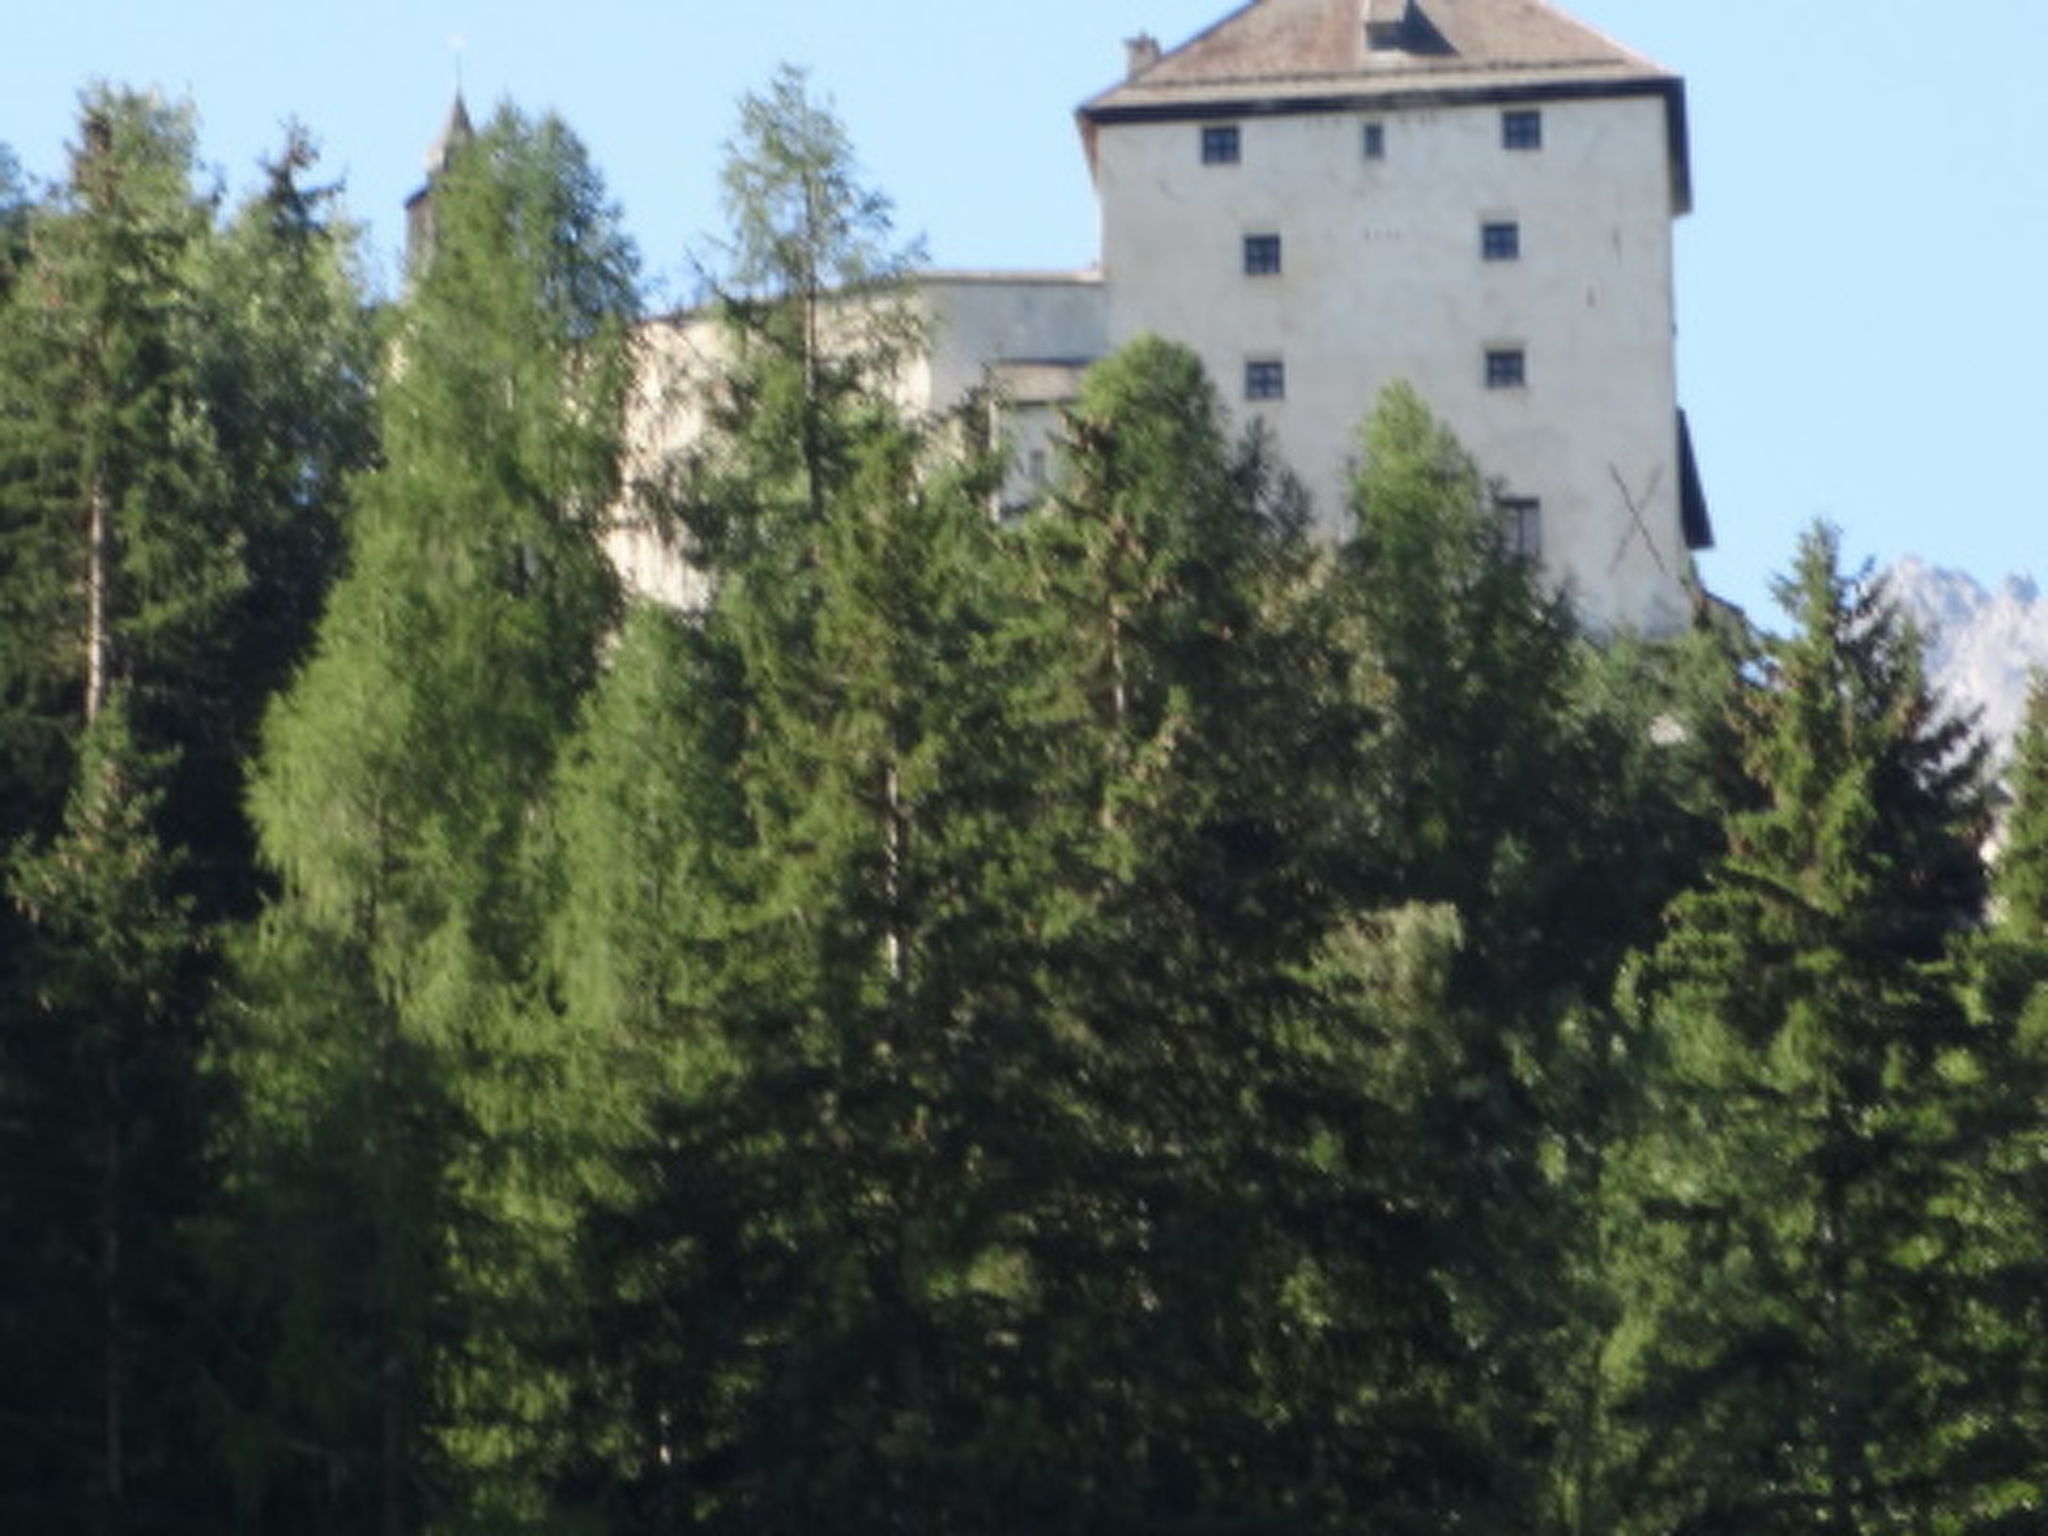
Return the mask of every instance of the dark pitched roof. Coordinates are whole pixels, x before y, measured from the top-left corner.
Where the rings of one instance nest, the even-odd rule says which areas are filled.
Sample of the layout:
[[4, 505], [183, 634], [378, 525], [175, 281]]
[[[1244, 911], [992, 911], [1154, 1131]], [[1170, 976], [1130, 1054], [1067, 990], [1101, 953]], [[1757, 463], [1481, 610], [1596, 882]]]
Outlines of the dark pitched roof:
[[1085, 130], [1102, 123], [1240, 112], [1285, 112], [1459, 100], [1526, 99], [1573, 95], [1663, 94], [1671, 104], [1674, 157], [1681, 209], [1689, 204], [1682, 81], [1676, 75], [1540, 0], [1254, 0], [1079, 108]]
[[1165, 53], [1150, 68], [1090, 101], [1084, 112], [1200, 94], [1212, 98], [1305, 86], [1368, 89], [1415, 84], [1433, 78], [1465, 80], [1475, 77], [1625, 79], [1665, 79], [1669, 72], [1539, 0], [1255, 0], [1178, 48]]

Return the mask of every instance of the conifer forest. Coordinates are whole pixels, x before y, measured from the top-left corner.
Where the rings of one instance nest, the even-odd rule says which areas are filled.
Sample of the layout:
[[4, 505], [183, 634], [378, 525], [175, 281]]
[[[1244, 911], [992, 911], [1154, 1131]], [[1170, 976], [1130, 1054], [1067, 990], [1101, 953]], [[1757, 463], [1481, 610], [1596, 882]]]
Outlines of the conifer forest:
[[[383, 300], [305, 134], [287, 132], [251, 196], [224, 198], [200, 170], [190, 109], [106, 86], [83, 96], [68, 163], [41, 183], [0, 152], [0, 1531], [38, 1536], [654, 1536], [659, 1533], [1161, 1536], [1988, 1536], [2048, 1530], [2048, 692], [2002, 772], [1930, 690], [1916, 637], [1829, 527], [1811, 530], [1762, 628], [1708, 601], [1685, 636], [1591, 635], [1506, 535], [1489, 481], [1414, 393], [1396, 387], [1361, 426], [1348, 541], [1329, 544], [1264, 436], [1234, 425], [1190, 352], [1139, 339], [1090, 371], [1040, 505], [992, 515], [1005, 465], [980, 412], [913, 414], [889, 388], [920, 323], [897, 289], [914, 262], [834, 119], [789, 72], [740, 107], [724, 172], [728, 230], [703, 263], [723, 359], [688, 445], [651, 463], [624, 428], [648, 325], [635, 254], [595, 167], [563, 123], [502, 108], [435, 186], [432, 246]], [[602, 544], [622, 518], [687, 552], [707, 595], [687, 608], [632, 596]]]

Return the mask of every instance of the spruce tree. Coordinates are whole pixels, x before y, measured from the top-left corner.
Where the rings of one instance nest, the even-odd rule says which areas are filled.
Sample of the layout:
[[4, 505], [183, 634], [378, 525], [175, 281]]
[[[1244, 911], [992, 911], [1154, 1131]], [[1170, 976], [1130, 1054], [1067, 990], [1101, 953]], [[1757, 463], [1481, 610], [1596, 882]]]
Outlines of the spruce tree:
[[2036, 675], [2004, 775], [2005, 803], [1992, 854], [1989, 922], [1967, 949], [1967, 988], [1978, 1036], [1970, 1118], [1953, 1154], [1974, 1168], [1968, 1204], [1957, 1204], [1958, 1267], [1966, 1289], [1958, 1309], [1967, 1325], [1942, 1369], [1980, 1408], [1969, 1434], [1956, 1437], [1951, 1457], [1972, 1469], [1985, 1487], [1983, 1529], [1998, 1529], [1988, 1517], [1998, 1513], [2017, 1529], [2048, 1485], [2039, 1449], [2048, 1430], [2048, 1315], [2042, 1310], [2048, 1287], [2048, 1059], [2048, 683]]
[[178, 893], [176, 859], [154, 830], [163, 797], [116, 692], [80, 736], [76, 782], [58, 835], [46, 845], [17, 850], [5, 870], [10, 903], [22, 917], [21, 994], [10, 998], [7, 1069], [19, 1096], [4, 1108], [9, 1291], [0, 1300], [0, 1355], [7, 1372], [0, 1414], [11, 1426], [0, 1510], [21, 1527], [117, 1533], [197, 1528], [206, 1518], [209, 1462], [194, 1430], [204, 1358], [193, 1302], [197, 1272], [183, 1225], [201, 1205], [205, 1098], [200, 1088], [196, 998], [199, 954], [189, 900]]
[[1955, 1366], [1973, 1357], [1973, 1213], [1982, 1209], [1972, 1129], [1988, 1042], [1964, 1018], [1950, 962], [1956, 940], [1983, 912], [1981, 753], [1968, 726], [1943, 716], [1924, 678], [1917, 641], [1875, 584], [1841, 573], [1836, 535], [1820, 528], [1804, 540], [1794, 577], [1780, 587], [1795, 632], [1769, 646], [1766, 674], [1749, 696], [1742, 733], [1753, 795], [1725, 817], [1726, 848], [1706, 889], [1681, 899], [1639, 980], [1650, 1100], [1617, 1172], [1617, 1258], [1627, 1310], [1613, 1346], [1626, 1454], [1614, 1464], [1615, 1529], [1634, 1531], [1974, 1531], [2000, 1529], [1997, 1457], [1981, 1457], [1993, 1384]]
[[18, 160], [8, 145], [0, 142], [0, 302], [4, 300], [27, 253], [26, 236], [33, 199], [23, 177]]
[[[1054, 1183], [1039, 1259], [1058, 1299], [1042, 1325], [1051, 1358], [1091, 1361], [1047, 1393], [1108, 1519], [1276, 1522], [1304, 1529], [1404, 1520], [1445, 1499], [1458, 1423], [1441, 1366], [1452, 1345], [1439, 1203], [1427, 1172], [1409, 1158], [1413, 1083], [1393, 1069], [1392, 1039], [1424, 1036], [1391, 996], [1433, 1018], [1452, 941], [1439, 913], [1372, 914], [1360, 906], [1347, 804], [1364, 762], [1366, 714], [1321, 561], [1306, 543], [1300, 503], [1255, 435], [1232, 449], [1213, 388], [1184, 348], [1140, 340], [1093, 371], [1070, 424], [1070, 473], [1035, 535], [1051, 678], [1070, 678], [1062, 835], [1079, 853], [1081, 914], [1056, 951], [1054, 1017], [1070, 1047], [1065, 1086], [1080, 1155]], [[1466, 1475], [1457, 1507], [1470, 1518], [1491, 1496]]]
[[10, 1328], [0, 1379], [52, 1434], [5, 1483], [51, 1494], [30, 1523], [113, 1529], [207, 1520], [195, 1390], [211, 1369], [188, 1238], [207, 1193], [201, 1002], [210, 967], [203, 927], [220, 912], [206, 869], [236, 861], [203, 806], [233, 771], [219, 722], [255, 711], [225, 658], [233, 611], [252, 591], [242, 527], [201, 361], [212, 206], [195, 191], [191, 111], [104, 87], [86, 95], [68, 182], [30, 210], [0, 313], [0, 736], [8, 762], [0, 834], [10, 847], [7, 996], [0, 998], [0, 1125], [7, 1178], [26, 1190], [2, 1312], [37, 1325]]
[[337, 189], [307, 184], [319, 168], [318, 152], [305, 130], [293, 126], [263, 170], [263, 182], [207, 244], [196, 264], [195, 366], [211, 429], [229, 469], [222, 493], [246, 576], [242, 590], [221, 616], [203, 677], [211, 707], [185, 710], [177, 725], [181, 747], [178, 790], [208, 917], [252, 915], [261, 889], [245, 805], [247, 765], [255, 756], [264, 710], [306, 658], [317, 619], [343, 563], [342, 532], [349, 478], [370, 467], [375, 447], [369, 400], [375, 371], [374, 327], [358, 253], [358, 231], [336, 213]]
[[1356, 537], [1345, 549], [1339, 589], [1364, 691], [1376, 721], [1349, 814], [1357, 853], [1349, 873], [1363, 901], [1448, 907], [1460, 926], [1438, 1055], [1459, 1068], [1433, 1081], [1415, 1113], [1455, 1213], [1467, 1349], [1463, 1393], [1507, 1500], [1536, 1508], [1560, 1450], [1574, 1355], [1573, 1247], [1598, 1129], [1581, 1123], [1603, 1099], [1606, 988], [1638, 905], [1653, 910], [1667, 892], [1644, 899], [1648, 864], [1625, 792], [1625, 765], [1641, 761], [1632, 729], [1591, 697], [1591, 660], [1566, 594], [1550, 589], [1537, 563], [1512, 547], [1495, 486], [1410, 387], [1392, 386], [1364, 425], [1355, 491]]
[[2025, 711], [2006, 774], [2009, 807], [1999, 829], [1993, 888], [1993, 930], [2016, 943], [2033, 944], [2048, 938], [2048, 675], [2036, 672], [2030, 684]]
[[1596, 968], [1549, 926], [1571, 898], [1578, 865], [1563, 855], [1583, 828], [1581, 775], [1602, 770], [1571, 739], [1572, 702], [1583, 660], [1569, 597], [1547, 588], [1536, 562], [1512, 550], [1494, 486], [1411, 388], [1398, 384], [1385, 392], [1365, 426], [1355, 497], [1357, 535], [1345, 553], [1360, 645], [1381, 679], [1380, 724], [1364, 801], [1370, 838], [1391, 897], [1446, 902], [1459, 909], [1470, 930], [1473, 996], [1508, 1013], [1544, 1006]]
[[892, 392], [921, 328], [902, 286], [920, 247], [895, 241], [893, 205], [863, 181], [844, 127], [799, 69], [784, 66], [765, 90], [743, 97], [720, 177], [729, 235], [706, 264], [718, 356], [700, 402], [710, 428], [677, 467], [680, 517], [698, 559], [716, 574], [749, 569], [796, 614], [813, 601], [806, 573], [816, 560], [815, 537], [849, 478], [863, 440], [890, 427], [897, 413]]
[[195, 146], [189, 109], [102, 89], [84, 100], [69, 178], [57, 199], [30, 219], [29, 255], [0, 322], [0, 607], [8, 637], [0, 653], [0, 724], [12, 758], [34, 774], [19, 812], [48, 831], [62, 811], [70, 746], [118, 686], [146, 746], [166, 745], [182, 712], [205, 698], [184, 679], [206, 661], [219, 617], [246, 585], [239, 538], [224, 504], [225, 473], [196, 372], [200, 313], [192, 265], [209, 232], [209, 211], [192, 186]]
[[727, 172], [736, 239], [719, 314], [729, 356], [712, 389], [711, 431], [677, 482], [714, 599], [694, 626], [645, 612], [630, 622], [563, 783], [567, 1012], [648, 1066], [659, 1091], [626, 1111], [653, 1128], [589, 1241], [600, 1297], [591, 1340], [610, 1390], [568, 1481], [637, 1511], [632, 1529], [674, 1520], [865, 1529], [988, 1502], [974, 1471], [989, 1442], [969, 1436], [1008, 1286], [992, 1234], [1002, 1202], [974, 1173], [983, 1076], [1014, 1072], [989, 1036], [1016, 1023], [1001, 1002], [1022, 980], [1012, 953], [1031, 931], [987, 885], [1012, 889], [1021, 762], [994, 751], [1006, 667], [997, 648], [1010, 568], [985, 510], [993, 472], [890, 404], [885, 394], [908, 311], [882, 278], [886, 203], [859, 187], [841, 129], [787, 71], [769, 95], [747, 101]]

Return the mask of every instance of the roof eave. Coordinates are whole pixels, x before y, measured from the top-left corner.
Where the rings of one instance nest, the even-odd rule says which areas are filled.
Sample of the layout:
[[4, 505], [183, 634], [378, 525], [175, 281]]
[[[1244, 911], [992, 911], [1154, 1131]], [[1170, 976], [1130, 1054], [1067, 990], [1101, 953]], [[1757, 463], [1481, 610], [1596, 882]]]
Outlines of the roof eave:
[[1179, 94], [1170, 99], [1146, 100], [1144, 91], [1123, 83], [1082, 104], [1075, 113], [1092, 175], [1097, 171], [1099, 129], [1120, 124], [1213, 120], [1220, 117], [1315, 115], [1351, 111], [1397, 111], [1491, 104], [1515, 104], [1659, 96], [1665, 101], [1674, 217], [1692, 212], [1693, 194], [1685, 82], [1681, 76], [1660, 73], [1495, 82], [1432, 83], [1425, 73], [1364, 86], [1355, 79], [1330, 79], [1326, 89], [1282, 89], [1283, 82], [1236, 82], [1207, 94]]

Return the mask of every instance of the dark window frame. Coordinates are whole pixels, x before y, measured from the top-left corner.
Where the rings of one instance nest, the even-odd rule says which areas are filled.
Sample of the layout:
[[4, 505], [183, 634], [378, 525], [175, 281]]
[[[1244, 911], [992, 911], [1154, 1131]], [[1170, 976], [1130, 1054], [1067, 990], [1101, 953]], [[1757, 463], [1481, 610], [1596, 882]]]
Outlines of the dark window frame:
[[1544, 146], [1544, 127], [1542, 110], [1533, 108], [1506, 109], [1502, 114], [1502, 144], [1505, 149], [1513, 151], [1540, 151]]
[[1247, 401], [1268, 403], [1286, 400], [1286, 376], [1284, 360], [1275, 358], [1250, 359], [1245, 363], [1244, 382], [1244, 397]]
[[1284, 268], [1284, 253], [1281, 235], [1272, 231], [1244, 235], [1242, 250], [1242, 271], [1246, 276], [1269, 276], [1282, 275]]
[[1386, 159], [1386, 140], [1385, 123], [1378, 121], [1368, 121], [1363, 124], [1362, 139], [1363, 157], [1370, 162]]
[[1240, 124], [1208, 124], [1201, 127], [1199, 143], [1201, 163], [1206, 166], [1235, 165], [1242, 162], [1242, 136]]
[[1489, 390], [1523, 389], [1527, 387], [1528, 380], [1526, 348], [1518, 346], [1488, 347], [1485, 356], [1485, 383]]
[[1496, 500], [1496, 509], [1502, 520], [1505, 544], [1509, 554], [1531, 561], [1541, 559], [1543, 542], [1542, 503], [1539, 497], [1503, 496]]
[[1521, 257], [1521, 226], [1517, 220], [1487, 220], [1481, 224], [1481, 259], [1491, 262], [1518, 261]]

